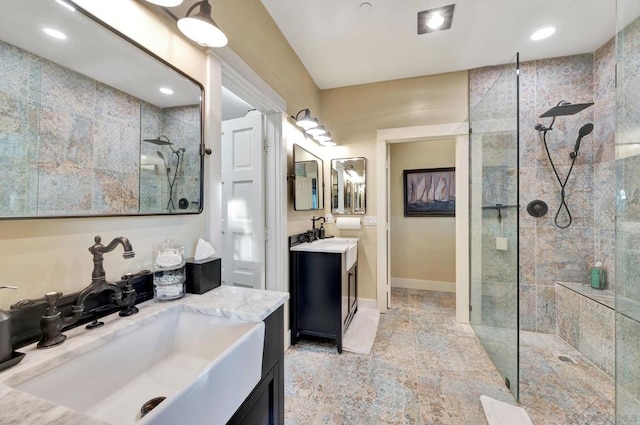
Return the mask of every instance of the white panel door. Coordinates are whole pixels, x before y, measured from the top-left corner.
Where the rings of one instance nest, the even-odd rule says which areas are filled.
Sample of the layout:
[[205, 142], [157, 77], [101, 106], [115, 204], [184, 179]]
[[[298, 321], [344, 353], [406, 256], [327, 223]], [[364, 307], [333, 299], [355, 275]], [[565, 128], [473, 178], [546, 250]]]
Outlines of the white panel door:
[[222, 213], [223, 248], [222, 256], [222, 279], [224, 284], [264, 289], [264, 278], [265, 238], [264, 221], [265, 213], [263, 193], [263, 169], [264, 155], [262, 131], [262, 113], [252, 110], [245, 117], [222, 122], [222, 200], [223, 204]]

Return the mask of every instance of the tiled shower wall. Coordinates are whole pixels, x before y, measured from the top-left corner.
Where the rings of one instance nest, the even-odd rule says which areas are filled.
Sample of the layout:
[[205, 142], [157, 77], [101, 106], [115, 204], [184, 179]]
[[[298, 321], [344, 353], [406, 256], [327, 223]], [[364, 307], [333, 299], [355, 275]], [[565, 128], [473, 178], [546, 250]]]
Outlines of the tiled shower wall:
[[156, 167], [140, 167], [140, 212], [158, 212], [166, 211], [169, 204], [169, 186], [167, 176], [167, 170], [156, 152], [161, 152], [167, 162], [169, 176], [172, 180], [177, 166], [178, 173], [173, 186], [173, 209], [179, 209], [179, 200], [183, 198], [188, 200], [188, 210], [193, 211], [199, 209], [200, 190], [200, 154], [193, 148], [198, 145], [200, 138], [199, 109], [198, 105], [176, 107], [160, 109], [148, 104], [143, 104], [141, 116], [142, 133], [141, 139], [154, 139], [164, 134], [173, 144], [174, 151], [185, 147], [185, 152], [180, 154], [180, 162], [178, 166], [177, 157], [168, 146], [160, 146], [149, 143], [142, 143], [140, 152], [147, 157], [147, 162]]
[[[615, 242], [615, 175], [614, 171], [615, 91], [615, 53], [613, 39], [592, 54], [587, 54], [521, 63], [520, 70], [520, 329], [549, 333], [556, 333], [556, 281], [587, 282], [589, 268], [595, 260], [601, 260], [609, 273], [608, 286], [614, 290]], [[547, 137], [548, 146], [561, 178], [565, 177], [571, 162], [569, 154], [573, 149], [580, 127], [589, 121], [595, 125], [593, 133], [583, 139], [578, 157], [566, 188], [566, 198], [573, 220], [572, 225], [563, 230], [554, 225], [554, 218], [560, 204], [560, 188], [549, 162], [539, 132], [534, 129], [536, 123], [550, 125], [551, 119], [538, 117], [563, 99], [573, 103], [594, 102], [593, 106], [573, 116], [558, 117]], [[504, 67], [490, 67], [469, 71], [471, 108], [479, 101]], [[526, 211], [527, 203], [537, 199], [546, 201], [550, 211], [542, 218], [531, 217]], [[483, 250], [483, 255], [501, 255], [494, 249]], [[566, 224], [566, 216], [560, 214], [559, 221]]]
[[[149, 113], [150, 118], [144, 126], [145, 137], [156, 137], [160, 134], [169, 134], [176, 137], [171, 141], [180, 142], [195, 134], [199, 142], [199, 106], [161, 109], [108, 86], [11, 45], [0, 41], [0, 176], [0, 216], [71, 215], [100, 214], [131, 214], [145, 209], [145, 197], [140, 198], [140, 162], [141, 112]], [[192, 152], [182, 169], [186, 175], [181, 179], [190, 181], [199, 175], [199, 155]], [[156, 178], [158, 190], [153, 196], [165, 198], [162, 203], [156, 198], [152, 201], [165, 206], [168, 193], [166, 179]], [[197, 200], [199, 196], [186, 192], [185, 197]], [[175, 184], [184, 187], [184, 181]], [[194, 186], [199, 190], [199, 182]]]

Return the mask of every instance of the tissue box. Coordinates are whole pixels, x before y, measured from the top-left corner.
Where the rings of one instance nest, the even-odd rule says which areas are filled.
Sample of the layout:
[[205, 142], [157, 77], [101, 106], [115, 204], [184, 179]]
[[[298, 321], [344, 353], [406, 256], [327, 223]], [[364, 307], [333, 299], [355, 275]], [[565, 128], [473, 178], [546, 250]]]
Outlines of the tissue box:
[[188, 293], [197, 294], [203, 294], [221, 285], [221, 259], [214, 257], [202, 260], [195, 260], [192, 258], [186, 260], [186, 289]]

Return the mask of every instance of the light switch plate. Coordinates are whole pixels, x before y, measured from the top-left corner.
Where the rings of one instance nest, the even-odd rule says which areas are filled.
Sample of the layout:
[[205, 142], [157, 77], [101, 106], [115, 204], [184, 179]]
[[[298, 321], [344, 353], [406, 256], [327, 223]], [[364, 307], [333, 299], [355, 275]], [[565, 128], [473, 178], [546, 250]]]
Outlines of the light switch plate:
[[330, 224], [335, 222], [334, 220], [334, 216], [330, 213], [325, 215], [325, 222]]
[[365, 216], [364, 220], [364, 224], [367, 226], [373, 226], [377, 225], [377, 216]]

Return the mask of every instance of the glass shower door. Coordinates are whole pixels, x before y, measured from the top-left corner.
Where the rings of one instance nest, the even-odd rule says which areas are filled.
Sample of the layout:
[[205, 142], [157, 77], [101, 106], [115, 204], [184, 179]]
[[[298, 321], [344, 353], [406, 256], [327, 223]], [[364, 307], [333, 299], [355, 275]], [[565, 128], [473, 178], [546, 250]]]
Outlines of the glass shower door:
[[[518, 135], [518, 56], [513, 62], [496, 71], [497, 79], [474, 87], [486, 87], [485, 92], [471, 92], [470, 126], [471, 130], [470, 141], [470, 314], [472, 326], [494, 364], [517, 400], [519, 380], [519, 328], [518, 324], [519, 308], [518, 285], [519, 264], [518, 259], [518, 172], [519, 168], [518, 155], [519, 140]], [[474, 99], [479, 99], [474, 105]]]

